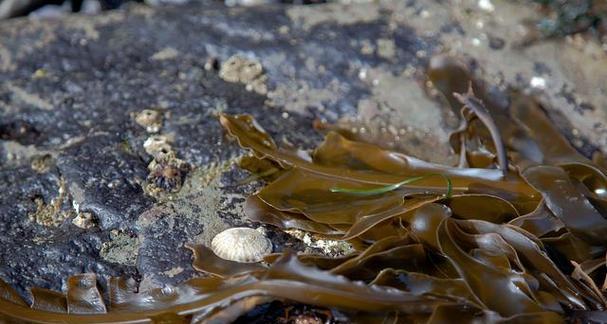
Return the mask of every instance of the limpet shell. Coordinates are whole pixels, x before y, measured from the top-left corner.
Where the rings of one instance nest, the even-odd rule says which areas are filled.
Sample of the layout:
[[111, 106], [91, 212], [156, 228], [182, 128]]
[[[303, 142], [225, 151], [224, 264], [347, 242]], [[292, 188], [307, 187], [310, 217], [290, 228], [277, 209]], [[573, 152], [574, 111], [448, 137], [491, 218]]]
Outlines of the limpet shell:
[[272, 243], [265, 235], [255, 229], [242, 227], [228, 229], [216, 235], [211, 242], [211, 248], [216, 255], [223, 259], [243, 263], [252, 263], [262, 261], [263, 257], [272, 253]]

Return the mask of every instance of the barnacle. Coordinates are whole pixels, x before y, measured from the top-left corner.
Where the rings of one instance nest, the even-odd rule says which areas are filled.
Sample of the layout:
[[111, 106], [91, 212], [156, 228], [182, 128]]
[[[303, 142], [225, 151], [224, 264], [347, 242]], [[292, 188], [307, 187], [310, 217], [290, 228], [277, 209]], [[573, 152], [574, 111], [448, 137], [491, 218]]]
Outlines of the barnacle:
[[179, 191], [183, 183], [184, 178], [186, 174], [190, 169], [190, 165], [186, 162], [178, 158], [170, 145], [167, 137], [160, 135], [156, 135], [148, 138], [144, 144], [144, 148], [148, 154], [152, 155], [155, 158], [149, 163], [148, 167], [149, 173], [147, 179], [150, 188], [148, 188], [150, 193], [154, 193], [158, 190], [168, 192], [175, 192]]
[[160, 111], [151, 109], [145, 109], [133, 115], [135, 122], [139, 125], [145, 128], [147, 132], [152, 133], [157, 133], [160, 129], [162, 125], [163, 117], [162, 113]]
[[150, 172], [148, 176], [147, 181], [156, 188], [169, 192], [179, 191], [183, 183], [184, 176], [189, 169], [189, 165], [181, 160], [175, 159], [169, 159], [168, 161], [164, 161], [153, 163], [149, 166]]
[[[460, 63], [445, 57], [428, 71], [428, 76], [456, 112], [465, 104], [462, 123], [451, 140], [461, 157], [458, 167], [434, 164], [351, 137], [337, 127], [331, 127], [319, 147], [308, 156], [278, 146], [250, 115], [220, 115], [220, 122], [242, 147], [254, 153], [241, 165], [270, 182], [246, 200], [245, 213], [249, 220], [284, 229], [300, 230], [330, 239], [347, 241], [355, 252], [334, 257], [286, 252], [266, 255], [262, 262], [244, 263], [224, 259], [204, 245], [186, 245], [194, 253], [193, 268], [207, 276], [190, 279], [178, 286], [135, 293], [135, 287], [124, 279], [112, 278], [109, 282], [109, 304], [102, 298], [91, 273], [69, 278], [66, 294], [34, 288], [31, 309], [10, 286], [0, 282], [0, 320], [96, 322], [143, 322], [148, 320], [230, 322], [258, 306], [277, 300], [337, 309], [352, 322], [486, 322], [557, 323], [566, 321], [599, 322], [606, 321], [607, 235], [607, 174], [599, 158], [596, 163], [579, 154], [553, 125], [541, 105], [532, 98], [512, 90], [508, 107], [498, 106]], [[470, 83], [474, 90], [466, 93]]]

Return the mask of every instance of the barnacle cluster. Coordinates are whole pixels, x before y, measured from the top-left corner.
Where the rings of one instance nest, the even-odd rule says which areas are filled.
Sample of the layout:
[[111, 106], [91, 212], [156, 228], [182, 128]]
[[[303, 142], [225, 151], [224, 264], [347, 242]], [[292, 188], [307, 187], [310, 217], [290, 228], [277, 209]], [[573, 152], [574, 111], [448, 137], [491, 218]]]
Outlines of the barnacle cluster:
[[252, 91], [264, 95], [267, 93], [267, 88], [266, 84], [267, 80], [267, 76], [264, 74], [262, 65], [259, 62], [237, 56], [232, 56], [220, 66], [219, 76], [227, 82], [237, 83], [238, 82], [244, 84], [247, 91]]
[[222, 259], [204, 245], [186, 245], [194, 254], [193, 267], [207, 276], [190, 279], [179, 286], [138, 292], [125, 279], [113, 278], [109, 281], [109, 306], [105, 304], [90, 273], [68, 279], [67, 294], [33, 288], [33, 304], [28, 306], [12, 288], [0, 281], [0, 318], [28, 321], [83, 322], [203, 321], [220, 323], [231, 322], [259, 305], [281, 300], [326, 307], [348, 317], [349, 322], [374, 323], [523, 323], [606, 322], [607, 172], [602, 156], [593, 161], [579, 154], [553, 125], [539, 102], [514, 90], [509, 93], [508, 105], [493, 100], [481, 83], [475, 82], [465, 68], [448, 59], [428, 70], [429, 79], [455, 111], [461, 112], [462, 123], [450, 139], [460, 163], [454, 166], [429, 163], [361, 140], [357, 134], [337, 127], [327, 128], [325, 140], [309, 155], [279, 147], [250, 115], [220, 115], [220, 123], [242, 146], [255, 154], [242, 165], [270, 182], [247, 200], [244, 211], [249, 220], [284, 229], [298, 230], [350, 243], [353, 253], [333, 257], [310, 254], [277, 253], [266, 255], [262, 262], [244, 263]]
[[182, 161], [175, 159], [167, 159], [169, 160], [157, 162], [149, 166], [150, 172], [148, 176], [148, 182], [154, 187], [169, 192], [178, 191], [182, 185], [184, 176], [189, 169], [189, 165]]
[[153, 157], [153, 159], [148, 166], [149, 173], [147, 179], [147, 191], [153, 195], [163, 192], [176, 192], [180, 190], [187, 172], [190, 171], [190, 165], [186, 162], [176, 157], [176, 154], [170, 145], [170, 141], [166, 136], [160, 135], [155, 135], [150, 137], [145, 141], [144, 146], [145, 151]]

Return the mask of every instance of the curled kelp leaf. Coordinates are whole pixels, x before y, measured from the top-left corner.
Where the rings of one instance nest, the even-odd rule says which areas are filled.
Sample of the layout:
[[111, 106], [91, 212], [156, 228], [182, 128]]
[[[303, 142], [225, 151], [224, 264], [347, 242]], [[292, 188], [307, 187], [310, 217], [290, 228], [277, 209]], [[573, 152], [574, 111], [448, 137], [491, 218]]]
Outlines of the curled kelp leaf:
[[[351, 224], [363, 216], [383, 211], [402, 204], [403, 198], [403, 192], [391, 192], [377, 196], [361, 197], [340, 193], [331, 193], [330, 189], [334, 187], [347, 187], [370, 188], [369, 185], [362, 185], [358, 183], [309, 172], [297, 168], [288, 171], [278, 179], [262, 189], [257, 195], [265, 203], [280, 211], [301, 213], [313, 221], [325, 224]], [[416, 189], [411, 189], [411, 193], [416, 193]], [[331, 194], [331, 200], [326, 198]]]
[[373, 228], [375, 226], [383, 222], [414, 210], [422, 206], [439, 200], [443, 198], [442, 196], [423, 196], [421, 197], [412, 197], [403, 201], [403, 203], [393, 208], [373, 213], [369, 213], [361, 217], [356, 221], [352, 225], [342, 238], [346, 240], [359, 236]]
[[23, 300], [17, 291], [8, 284], [5, 282], [0, 278], [0, 300], [4, 300], [18, 305], [26, 305], [25, 301]]
[[351, 279], [369, 281], [376, 277], [379, 272], [386, 267], [411, 270], [414, 268], [418, 270], [425, 263], [426, 255], [424, 248], [421, 244], [417, 244], [407, 237], [390, 236], [376, 242], [359, 254], [330, 269], [330, 273], [343, 275]]
[[504, 223], [518, 216], [519, 212], [513, 204], [505, 199], [489, 194], [475, 194], [469, 193], [452, 197], [444, 201], [447, 204], [455, 216], [456, 218], [469, 219], [477, 219], [499, 224]]
[[[478, 184], [498, 186], [512, 195], [521, 195], [533, 198], [537, 194], [519, 178], [515, 176], [504, 179], [502, 174], [499, 170], [485, 169], [465, 169], [449, 167], [426, 162], [400, 153], [390, 152], [389, 160], [394, 164], [395, 158], [403, 165], [402, 173], [396, 174], [371, 170], [356, 170], [337, 164], [330, 166], [313, 162], [275, 147], [266, 143], [267, 134], [252, 121], [252, 117], [244, 115], [235, 116], [221, 115], [220, 121], [230, 134], [236, 138], [242, 147], [250, 149], [260, 158], [266, 158], [276, 161], [282, 165], [295, 166], [301, 170], [331, 178], [371, 187], [375, 186], [390, 185], [401, 182], [404, 178], [412, 176], [421, 176], [429, 174], [440, 174], [449, 177], [453, 185], [453, 192], [464, 191], [472, 184]], [[417, 188], [437, 188], [434, 190], [444, 190], [444, 180], [436, 177], [428, 177], [406, 187]], [[349, 150], [344, 148], [354, 158], [371, 154], [363, 150]]]
[[361, 280], [367, 282], [371, 280], [382, 270], [387, 267], [402, 269], [409, 271], [424, 271], [431, 266], [427, 262], [426, 251], [422, 244], [408, 244], [381, 251], [354, 259], [349, 260], [341, 266], [331, 269], [332, 273], [344, 275], [354, 280]]
[[550, 247], [553, 252], [554, 250], [552, 257], [560, 262], [559, 266], [564, 269], [568, 269], [570, 265], [564, 263], [569, 263], [569, 260], [573, 260], [577, 262], [582, 262], [586, 260], [592, 259], [604, 253], [604, 247], [600, 246], [594, 246], [579, 238], [568, 231], [556, 236], [543, 237], [541, 240], [546, 246]]
[[508, 171], [508, 159], [506, 153], [506, 149], [504, 145], [500, 131], [491, 115], [480, 99], [475, 96], [472, 88], [472, 84], [470, 82], [467, 93], [453, 93], [453, 96], [462, 104], [469, 109], [473, 111], [476, 116], [481, 120], [488, 129], [494, 143], [495, 148], [497, 152], [498, 164], [504, 175], [506, 175]]
[[603, 295], [601, 291], [595, 282], [581, 267], [577, 262], [571, 261], [572, 265], [574, 266], [574, 270], [571, 275], [573, 279], [578, 280], [582, 284], [586, 286], [596, 297], [601, 302], [603, 307], [607, 307], [607, 299]]
[[334, 193], [344, 193], [362, 196], [378, 195], [397, 190], [398, 189], [405, 185], [420, 181], [428, 177], [438, 176], [444, 178], [446, 182], [447, 187], [445, 197], [449, 198], [452, 194], [452, 185], [451, 181], [448, 177], [441, 174], [429, 174], [427, 175], [408, 178], [400, 182], [394, 184], [376, 188], [365, 189], [361, 189], [336, 187], [330, 188], [330, 191]]
[[[506, 248], [511, 247], [517, 261], [512, 263], [517, 264], [520, 270], [541, 273], [549, 277], [554, 284], [551, 289], [559, 290], [567, 299], [569, 303], [576, 307], [585, 308], [584, 302], [581, 299], [575, 286], [560, 270], [555, 263], [551, 260], [543, 249], [542, 243], [536, 238], [528, 233], [510, 225], [500, 225], [478, 220], [472, 220], [468, 221], [457, 221], [458, 225], [465, 230], [473, 230], [478, 233], [499, 235], [506, 244]], [[509, 253], [504, 254], [509, 255]]]
[[555, 234], [566, 226], [548, 209], [543, 200], [534, 211], [516, 218], [510, 221], [509, 224], [519, 227], [539, 238], [551, 233]]
[[[454, 268], [458, 272], [446, 271], [450, 277], [455, 273], [469, 286], [481, 305], [505, 316], [514, 316], [521, 313], [541, 313], [545, 310], [563, 312], [562, 305], [570, 309], [583, 309], [600, 307], [596, 293], [574, 282], [560, 270], [561, 263], [554, 263], [535, 234], [545, 238], [554, 249], [554, 238], [546, 235], [560, 235], [568, 228], [566, 223], [555, 215], [544, 192], [540, 189], [543, 199], [535, 195], [537, 187], [525, 177], [530, 185], [518, 183], [508, 188], [509, 175], [501, 181], [489, 180], [483, 177], [471, 178], [460, 177], [467, 171], [456, 176], [461, 192], [448, 199], [440, 192], [436, 182], [413, 186], [402, 186], [397, 181], [381, 187], [351, 175], [357, 172], [381, 176], [403, 174], [403, 170], [415, 170], [409, 160], [396, 153], [390, 153], [366, 143], [357, 143], [330, 132], [326, 140], [312, 156], [312, 161], [294, 162], [291, 170], [260, 191], [257, 196], [267, 208], [282, 212], [282, 222], [291, 215], [309, 222], [323, 224], [346, 232], [342, 240], [365, 236], [365, 240], [381, 242], [378, 229], [400, 228], [403, 234], [408, 233], [429, 249], [416, 250], [412, 255], [423, 252], [427, 258], [435, 252], [451, 261], [451, 266], [440, 265], [444, 269]], [[412, 272], [411, 262], [395, 263], [393, 259], [408, 249], [417, 249], [411, 244], [376, 250], [379, 245], [372, 244], [369, 248], [332, 270], [364, 280], [381, 271], [383, 266]], [[574, 177], [587, 188], [601, 188], [601, 183], [592, 182], [598, 175], [595, 170], [577, 162], [562, 165], [571, 171], [561, 171], [565, 177]], [[518, 287], [502, 300], [496, 301], [492, 292], [507, 290], [510, 286]], [[416, 270], [437, 271], [436, 267], [419, 266], [424, 263], [418, 257]], [[501, 133], [509, 134], [516, 133], [519, 141], [526, 139], [520, 130], [508, 130]], [[578, 195], [600, 202], [587, 189]], [[534, 165], [527, 163], [522, 167], [523, 172], [533, 172]], [[469, 93], [469, 97], [461, 99], [471, 105], [476, 98]], [[504, 224], [510, 221], [531, 231], [526, 231], [516, 226]], [[449, 168], [439, 167], [441, 174], [449, 174]], [[327, 193], [335, 194], [328, 200]], [[330, 168], [338, 169], [334, 174]], [[402, 260], [410, 260], [403, 255]]]
[[267, 180], [274, 180], [280, 175], [283, 168], [278, 164], [266, 159], [260, 159], [254, 156], [243, 156], [239, 161], [239, 166], [242, 168], [251, 172], [251, 175], [239, 181], [239, 184], [246, 184], [260, 179]]
[[530, 167], [521, 173], [529, 183], [540, 192], [541, 192], [547, 206], [565, 225], [573, 234], [593, 244], [598, 244], [605, 245], [607, 242], [607, 221], [586, 198], [577, 190], [567, 174], [562, 168], [542, 165]]
[[32, 303], [31, 308], [34, 309], [58, 313], [68, 313], [67, 300], [65, 294], [58, 292], [42, 288], [34, 287], [30, 290], [32, 297]]
[[297, 229], [309, 232], [322, 234], [333, 237], [338, 237], [342, 232], [324, 224], [316, 222], [307, 218], [303, 214], [281, 211], [271, 207], [256, 196], [251, 196], [246, 199], [244, 207], [244, 212], [248, 219], [255, 222], [259, 222], [272, 225], [282, 229]]
[[138, 289], [138, 285], [136, 281], [131, 278], [119, 277], [111, 277], [108, 282], [109, 290], [109, 294], [110, 308], [112, 311], [121, 310], [128, 306], [127, 301], [132, 298]]
[[[297, 257], [299, 261], [303, 264], [307, 266], [312, 266], [322, 270], [328, 271], [340, 265], [348, 260], [357, 256], [358, 254], [354, 253], [348, 255], [335, 257], [331, 257], [322, 255], [314, 254], [298, 254]], [[281, 253], [276, 253], [267, 256], [263, 259], [265, 263], [272, 264], [281, 258], [283, 254]]]
[[[540, 162], [543, 154], [534, 141], [530, 140], [521, 127], [513, 121], [508, 111], [510, 98], [498, 95], [494, 96], [484, 83], [474, 78], [466, 63], [457, 58], [446, 55], [439, 55], [431, 58], [427, 71], [428, 79], [439, 92], [444, 100], [451, 108], [455, 114], [459, 114], [461, 107], [461, 102], [453, 93], [466, 93], [471, 87], [477, 102], [481, 102], [489, 115], [483, 113], [487, 120], [492, 119], [496, 127], [490, 127], [495, 135], [498, 131], [505, 147], [514, 150], [516, 154], [521, 154], [527, 159]], [[471, 132], [472, 138], [467, 141], [472, 143], [474, 138], [480, 139], [484, 146], [490, 147], [489, 143], [495, 137], [490, 131], [484, 132], [483, 128], [477, 127], [471, 119], [467, 124], [468, 130], [475, 129]], [[483, 149], [470, 151], [468, 146], [464, 146], [458, 141], [450, 141], [456, 145], [455, 150], [466, 149], [466, 154], [472, 156], [483, 157]], [[456, 132], [462, 134], [465, 130], [457, 128]], [[492, 150], [497, 151], [497, 147], [493, 146]]]
[[[334, 275], [303, 266], [294, 257], [287, 257], [274, 263], [264, 277], [265, 280], [292, 280], [301, 279], [308, 284], [309, 288], [318, 287], [318, 293], [324, 292], [332, 296], [332, 291], [339, 290], [342, 294], [335, 294], [332, 303], [338, 303], [342, 308], [364, 311], [379, 311], [391, 309], [406, 313], [420, 313], [431, 312], [433, 307], [437, 305], [453, 303], [446, 299], [417, 296], [397, 290], [384, 288], [379, 286], [370, 286], [359, 284], [353, 284], [343, 277]], [[288, 298], [295, 300], [309, 299], [314, 290], [297, 289], [296, 292], [292, 290]], [[364, 305], [358, 301], [365, 300]]]
[[[513, 92], [511, 96], [513, 99], [509, 109], [513, 120], [520, 125], [524, 129], [527, 141], [533, 141], [537, 146], [541, 154], [541, 160], [534, 159], [532, 161], [550, 164], [555, 164], [559, 165], [573, 163], [592, 163], [578, 153], [569, 143], [565, 137], [555, 128], [554, 124], [548, 117], [538, 102], [534, 99], [518, 92]], [[531, 155], [524, 158], [531, 159]]]
[[257, 263], [242, 263], [223, 259], [219, 257], [209, 248], [203, 245], [186, 244], [185, 246], [193, 252], [193, 256], [194, 258], [192, 266], [197, 270], [205, 273], [215, 275], [224, 278], [246, 273], [250, 274], [258, 271], [262, 271], [266, 269], [265, 267]]
[[403, 220], [407, 222], [412, 235], [425, 244], [436, 251], [440, 251], [440, 245], [438, 239], [438, 229], [443, 220], [452, 216], [452, 210], [443, 204], [432, 203], [424, 205], [405, 215], [403, 215]]
[[[343, 276], [339, 276], [304, 265], [293, 255], [287, 254], [274, 262], [271, 267], [259, 275], [238, 276], [225, 279], [217, 278], [195, 278], [175, 287], [168, 287], [135, 294], [123, 301], [129, 312], [110, 312], [106, 314], [74, 315], [52, 313], [45, 311], [33, 311], [26, 306], [14, 304], [4, 299], [0, 300], [0, 314], [30, 322], [63, 322], [67, 321], [96, 323], [105, 322], [137, 323], [166, 314], [179, 318], [192, 315], [200, 320], [217, 314], [216, 310], [236, 305], [229, 311], [237, 315], [250, 310], [246, 302], [235, 305], [238, 301], [257, 296], [270, 297], [275, 300], [289, 300], [309, 304], [360, 312], [379, 312], [392, 311], [407, 314], [430, 314], [437, 305], [462, 305], [452, 299], [433, 296], [417, 295], [401, 290], [351, 281]], [[89, 283], [85, 287], [81, 287], [73, 294], [79, 295], [91, 294]], [[68, 308], [70, 299], [68, 290]]]
[[[505, 316], [512, 316], [522, 313], [542, 312], [542, 308], [533, 296], [531, 290], [522, 274], [494, 263], [483, 262], [469, 255], [458, 243], [465, 234], [454, 221], [447, 218], [441, 222], [438, 231], [439, 242], [441, 250], [450, 260], [474, 293], [485, 306]], [[499, 298], [494, 295], [499, 292]]]
[[449, 141], [455, 153], [459, 155], [458, 167], [462, 168], [466, 168], [470, 166], [469, 160], [467, 154], [467, 133], [470, 127], [470, 123], [475, 117], [473, 113], [469, 109], [465, 108], [460, 109], [460, 124], [449, 136]]
[[103, 298], [97, 287], [97, 280], [95, 275], [90, 273], [86, 273], [73, 276], [68, 279], [67, 286], [67, 307], [68, 313], [75, 314], [85, 314], [106, 313], [107, 311]]
[[418, 295], [425, 295], [447, 297], [456, 300], [462, 300], [464, 303], [476, 306], [480, 309], [484, 307], [470, 289], [463, 279], [438, 278], [421, 273], [413, 272], [388, 268], [380, 272], [371, 283], [374, 285], [387, 286], [392, 287]]
[[251, 311], [258, 306], [272, 302], [272, 298], [264, 296], [252, 296], [239, 300], [224, 308], [219, 308], [208, 314], [202, 314], [194, 317], [185, 323], [195, 323], [218, 324], [231, 323], [237, 320], [238, 318]]

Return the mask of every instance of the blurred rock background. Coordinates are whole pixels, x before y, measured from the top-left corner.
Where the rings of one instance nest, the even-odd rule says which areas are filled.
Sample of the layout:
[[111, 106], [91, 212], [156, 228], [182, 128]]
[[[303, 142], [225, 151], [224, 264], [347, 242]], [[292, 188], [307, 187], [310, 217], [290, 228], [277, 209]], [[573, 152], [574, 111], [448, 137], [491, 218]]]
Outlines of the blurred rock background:
[[239, 5], [246, 6], [273, 3], [296, 4], [302, 5], [307, 4], [316, 4], [320, 3], [331, 2], [331, 0], [227, 0], [0, 0], [0, 19], [5, 19], [14, 17], [25, 16], [41, 17], [58, 16], [73, 12], [79, 12], [87, 14], [94, 14], [104, 10], [109, 10], [118, 8], [128, 2], [144, 3], [152, 6], [175, 5], [198, 2], [203, 3], [224, 1], [227, 6], [234, 6]]

